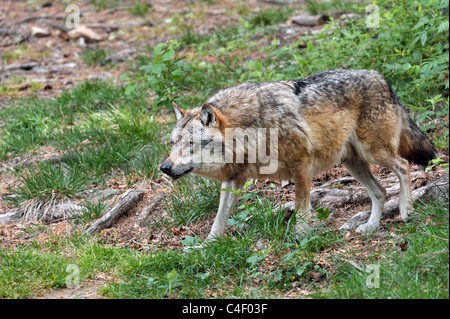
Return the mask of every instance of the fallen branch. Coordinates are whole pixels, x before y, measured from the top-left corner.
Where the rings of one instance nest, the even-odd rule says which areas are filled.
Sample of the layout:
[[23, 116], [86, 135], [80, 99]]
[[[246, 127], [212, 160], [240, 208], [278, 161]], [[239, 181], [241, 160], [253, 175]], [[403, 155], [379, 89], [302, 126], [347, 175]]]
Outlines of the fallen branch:
[[17, 36], [13, 40], [3, 44], [0, 43], [0, 47], [4, 47], [13, 45], [18, 44], [23, 42], [29, 38], [29, 35], [24, 33], [17, 30], [6, 29], [4, 28], [0, 28], [0, 36]]
[[0, 28], [0, 35], [4, 36], [9, 35], [19, 35], [23, 33], [17, 30], [10, 29], [4, 28]]
[[2, 68], [0, 68], [0, 73], [9, 72], [17, 70], [23, 70], [28, 71], [39, 65], [39, 63], [35, 62], [29, 62], [27, 63], [19, 63], [8, 65]]
[[53, 199], [48, 201], [44, 202], [37, 200], [30, 200], [19, 209], [23, 214], [22, 219], [28, 221], [37, 221], [42, 222], [48, 224], [61, 221], [72, 217], [77, 214], [81, 213], [83, 208], [75, 203], [70, 201], [57, 201]]
[[80, 25], [80, 26], [72, 30], [67, 33], [70, 39], [77, 39], [81, 37], [85, 38], [86, 41], [90, 42], [101, 41], [104, 39], [102, 35], [99, 34], [90, 28], [84, 25]]
[[142, 197], [142, 193], [138, 192], [134, 190], [127, 190], [115, 206], [108, 212], [102, 217], [92, 224], [84, 233], [88, 235], [92, 235], [104, 229], [112, 226], [118, 218], [131, 209], [135, 207]]
[[146, 220], [150, 214], [159, 204], [163, 198], [165, 193], [160, 191], [153, 197], [152, 202], [152, 203], [143, 209], [141, 213], [138, 217], [135, 224], [135, 227], [143, 227], [145, 224]]
[[329, 17], [321, 14], [319, 15], [311, 15], [303, 14], [301, 15], [295, 16], [290, 19], [292, 23], [294, 23], [301, 26], [313, 26], [320, 25], [329, 20]]
[[89, 28], [96, 29], [96, 28], [105, 30], [107, 32], [111, 32], [119, 30], [119, 25], [115, 24], [107, 23], [85, 23], [84, 25]]
[[48, 19], [53, 19], [64, 20], [67, 18], [64, 16], [46, 15], [44, 16], [33, 16], [27, 17], [23, 19], [16, 22], [17, 25], [33, 22], [37, 20]]
[[0, 225], [7, 225], [13, 223], [17, 221], [22, 217], [23, 214], [24, 213], [19, 210], [16, 210], [2, 214], [0, 214]]
[[65, 25], [49, 20], [45, 19], [41, 19], [43, 20], [39, 20], [39, 22], [46, 25], [51, 26], [65, 33], [68, 33], [71, 29], [66, 27]]

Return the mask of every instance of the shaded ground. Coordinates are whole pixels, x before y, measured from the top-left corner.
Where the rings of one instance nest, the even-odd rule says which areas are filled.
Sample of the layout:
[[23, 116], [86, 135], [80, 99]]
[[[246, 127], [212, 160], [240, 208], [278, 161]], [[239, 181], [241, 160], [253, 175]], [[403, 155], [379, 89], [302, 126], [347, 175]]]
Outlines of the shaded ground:
[[[201, 12], [202, 19], [188, 22], [193, 31], [207, 34], [218, 25], [229, 26], [239, 21], [232, 13], [236, 10], [236, 3], [232, 1], [222, 1], [216, 4], [199, 3], [187, 6], [186, 1], [174, 1], [152, 2], [152, 6], [144, 17], [135, 16], [129, 12], [135, 2], [131, 1], [124, 1], [115, 6], [97, 11], [87, 0], [80, 4], [81, 23], [88, 26], [101, 37], [102, 41], [72, 40], [62, 29], [66, 28], [66, 20], [69, 14], [64, 12], [67, 5], [55, 2], [37, 1], [32, 5], [20, 2], [1, 2], [0, 29], [17, 32], [20, 36], [10, 36], [0, 33], [0, 46], [2, 50], [3, 65], [19, 64], [21, 67], [12, 71], [0, 72], [1, 83], [8, 89], [7, 93], [18, 97], [36, 95], [41, 98], [55, 96], [63, 90], [67, 90], [86, 79], [110, 79], [117, 82], [119, 76], [127, 70], [127, 63], [119, 63], [112, 66], [89, 66], [81, 60], [82, 51], [88, 48], [104, 48], [109, 55], [132, 48], [137, 51], [131, 55], [144, 53], [146, 46], [152, 47], [159, 43], [174, 38], [174, 33], [178, 30], [171, 30], [171, 19], [177, 16], [183, 24], [183, 15], [189, 12]], [[50, 33], [47, 37], [28, 37], [33, 27], [43, 28]], [[250, 7], [279, 7], [253, 0], [246, 3]], [[0, 100], [7, 101], [9, 96], [3, 94]], [[16, 45], [7, 45], [16, 42]]]

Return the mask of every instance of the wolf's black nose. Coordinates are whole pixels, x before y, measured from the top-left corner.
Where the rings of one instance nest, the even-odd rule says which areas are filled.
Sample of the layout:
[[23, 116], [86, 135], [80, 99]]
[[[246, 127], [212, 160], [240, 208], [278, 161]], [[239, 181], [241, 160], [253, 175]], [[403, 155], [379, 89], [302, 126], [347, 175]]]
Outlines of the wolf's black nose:
[[160, 170], [164, 173], [168, 175], [170, 175], [171, 167], [171, 165], [167, 163], [163, 163], [160, 168]]

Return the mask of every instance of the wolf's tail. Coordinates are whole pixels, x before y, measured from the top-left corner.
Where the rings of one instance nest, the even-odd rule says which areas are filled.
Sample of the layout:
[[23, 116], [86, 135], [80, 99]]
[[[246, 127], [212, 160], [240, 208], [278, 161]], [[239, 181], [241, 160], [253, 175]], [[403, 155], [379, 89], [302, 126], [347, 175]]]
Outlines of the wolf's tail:
[[437, 157], [437, 152], [433, 144], [426, 134], [421, 131], [418, 127], [411, 119], [408, 114], [404, 111], [403, 123], [403, 127], [400, 134], [399, 152], [400, 156], [406, 159], [411, 163], [414, 163], [420, 166], [425, 167], [429, 164], [429, 161]]

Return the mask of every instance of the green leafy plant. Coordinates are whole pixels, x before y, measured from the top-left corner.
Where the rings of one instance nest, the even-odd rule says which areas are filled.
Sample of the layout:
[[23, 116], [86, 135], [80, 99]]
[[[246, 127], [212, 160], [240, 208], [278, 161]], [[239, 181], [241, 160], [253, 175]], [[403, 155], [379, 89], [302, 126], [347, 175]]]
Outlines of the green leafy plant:
[[[391, 84], [404, 105], [415, 111], [412, 115], [422, 116], [423, 110], [431, 110], [432, 104], [426, 101], [431, 96], [437, 96], [449, 88], [448, 72], [449, 58], [448, 51], [449, 47], [447, 39], [448, 35], [448, 15], [441, 13], [448, 5], [448, 1], [424, 0], [414, 2], [402, 1], [394, 3], [386, 0], [379, 0], [372, 3], [379, 7], [380, 22], [378, 28], [367, 28], [366, 19], [358, 19], [345, 22], [345, 29], [340, 24], [340, 20], [332, 20], [324, 27], [323, 32], [310, 36], [302, 36], [295, 45], [291, 47], [292, 58], [297, 62], [297, 68], [281, 71], [290, 78], [312, 74], [323, 70], [343, 67], [349, 69], [357, 68], [373, 69], [383, 74]], [[306, 49], [297, 49], [299, 43], [313, 41]], [[435, 106], [436, 111], [445, 106], [443, 101], [439, 101]], [[359, 48], [350, 53], [348, 47]], [[434, 117], [430, 112], [427, 116]], [[332, 52], [328, 49], [333, 46]], [[389, 42], [389, 46], [384, 45]]]
[[318, 208], [314, 208], [317, 213], [317, 218], [320, 220], [325, 220], [329, 217], [330, 213], [330, 212], [328, 207], [324, 209], [325, 208], [319, 207]]
[[166, 274], [166, 278], [168, 282], [168, 286], [169, 296], [170, 298], [172, 295], [172, 289], [173, 287], [176, 283], [178, 279], [179, 275], [175, 270], [173, 270]]
[[432, 159], [430, 162], [431, 166], [430, 164], [427, 168], [426, 166], [425, 173], [426, 173], [433, 169], [435, 166], [439, 166], [443, 168], [448, 172], [449, 170], [449, 163], [444, 161], [442, 158], [435, 158], [437, 159]]
[[172, 40], [165, 43], [160, 43], [155, 46], [153, 50], [153, 57], [148, 63], [143, 65], [139, 68], [144, 74], [144, 76], [139, 77], [134, 81], [129, 82], [125, 89], [125, 95], [129, 95], [137, 86], [139, 82], [140, 82], [149, 87], [155, 92], [156, 96], [154, 103], [156, 108], [160, 108], [163, 106], [170, 107], [172, 101], [177, 98], [177, 83], [181, 81], [186, 72], [182, 62], [185, 58], [185, 56], [179, 56], [177, 50], [181, 44], [176, 41]]
[[198, 245], [199, 243], [199, 238], [196, 236], [185, 236], [185, 237], [182, 241], [181, 239], [181, 243], [187, 247], [193, 247]]

